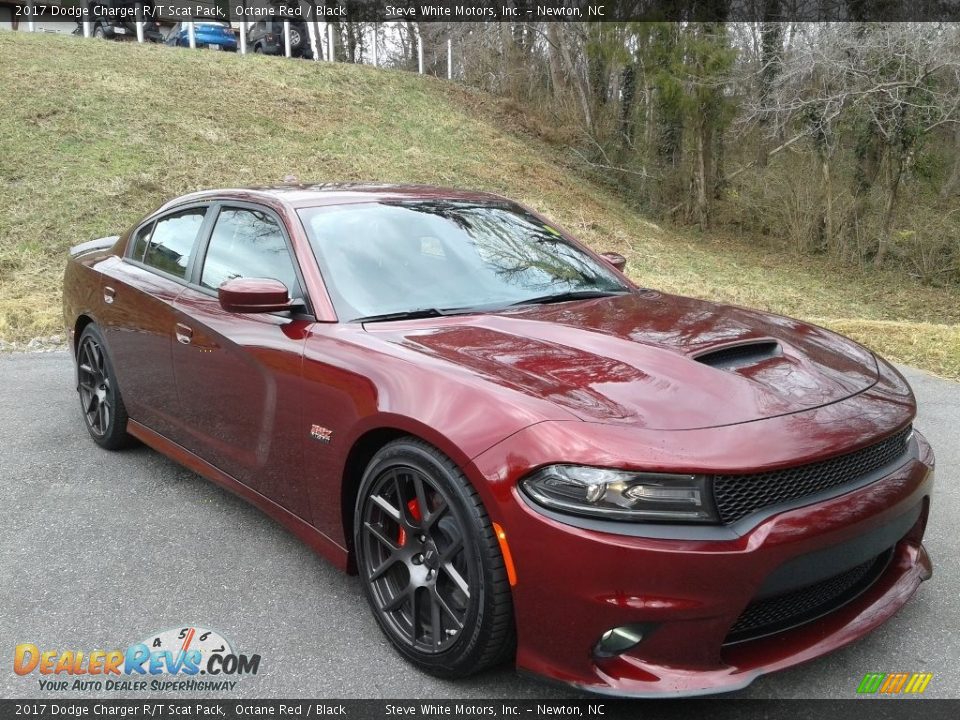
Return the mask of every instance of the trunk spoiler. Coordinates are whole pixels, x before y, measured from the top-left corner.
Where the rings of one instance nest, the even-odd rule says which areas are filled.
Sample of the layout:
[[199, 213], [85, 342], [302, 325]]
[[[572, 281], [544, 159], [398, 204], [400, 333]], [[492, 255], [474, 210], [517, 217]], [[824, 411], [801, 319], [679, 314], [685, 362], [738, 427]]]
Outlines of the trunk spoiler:
[[69, 253], [71, 257], [77, 257], [93, 251], [108, 249], [116, 243], [120, 236], [107, 236], [78, 244], [69, 248]]

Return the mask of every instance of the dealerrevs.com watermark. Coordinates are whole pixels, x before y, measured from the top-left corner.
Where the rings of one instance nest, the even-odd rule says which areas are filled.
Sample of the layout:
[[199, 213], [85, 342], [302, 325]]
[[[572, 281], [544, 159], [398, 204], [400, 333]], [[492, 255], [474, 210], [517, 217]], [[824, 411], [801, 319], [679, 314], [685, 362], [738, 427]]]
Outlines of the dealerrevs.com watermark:
[[38, 688], [41, 692], [79, 691], [113, 692], [208, 691], [231, 691], [235, 689], [241, 676], [257, 674], [260, 668], [261, 655], [236, 653], [230, 642], [215, 631], [195, 626], [186, 626], [155, 633], [125, 649], [104, 650], [58, 649], [42, 648], [34, 643], [20, 643], [15, 647], [13, 669], [18, 676], [37, 676]]

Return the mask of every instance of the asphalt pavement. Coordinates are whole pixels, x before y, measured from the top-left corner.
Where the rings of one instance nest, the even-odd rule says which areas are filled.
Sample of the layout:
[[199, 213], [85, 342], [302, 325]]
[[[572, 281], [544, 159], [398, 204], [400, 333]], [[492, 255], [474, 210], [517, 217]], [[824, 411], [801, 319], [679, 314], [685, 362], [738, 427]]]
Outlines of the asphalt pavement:
[[[421, 674], [395, 655], [371, 616], [357, 580], [335, 570], [271, 520], [242, 501], [144, 446], [114, 454], [95, 447], [84, 429], [66, 352], [0, 355], [0, 665], [0, 698], [103, 696], [107, 693], [40, 691], [37, 672], [22, 678], [11, 671], [15, 645], [27, 642], [58, 651], [125, 648], [163, 629], [198, 626], [218, 631], [240, 652], [261, 654], [260, 673], [241, 679], [234, 691], [212, 696], [245, 698], [284, 697], [467, 699], [574, 697], [568, 693], [503, 668], [453, 683]], [[938, 456], [937, 483], [926, 543], [935, 564], [935, 576], [894, 619], [855, 645], [806, 665], [759, 679], [737, 698], [850, 698], [866, 672], [934, 672], [926, 697], [960, 697], [960, 562], [960, 496], [956, 487], [960, 474], [960, 384], [903, 368], [920, 401], [919, 429], [929, 438]], [[145, 697], [138, 693], [115, 692], [112, 697]]]

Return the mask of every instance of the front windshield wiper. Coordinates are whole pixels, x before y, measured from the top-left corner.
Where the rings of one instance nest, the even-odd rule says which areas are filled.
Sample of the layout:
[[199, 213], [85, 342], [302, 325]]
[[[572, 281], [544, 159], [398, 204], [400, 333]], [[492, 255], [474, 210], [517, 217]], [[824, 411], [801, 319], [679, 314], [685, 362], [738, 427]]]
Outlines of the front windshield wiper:
[[530, 304], [544, 304], [564, 302], [576, 300], [596, 298], [628, 294], [630, 290], [579, 290], [556, 293], [527, 299], [512, 303], [511, 306], [525, 305]]
[[465, 314], [478, 311], [470, 308], [452, 308], [448, 309], [428, 308], [417, 309], [370, 315], [356, 318], [352, 321], [362, 323], [386, 321], [416, 319], [422, 318], [439, 317], [461, 314]]
[[523, 300], [506, 305], [500, 304], [495, 304], [472, 307], [437, 308], [431, 307], [363, 316], [353, 319], [352, 322], [364, 323], [406, 320], [488, 312], [493, 312], [509, 307], [531, 304], [544, 304], [629, 294], [630, 290], [580, 290], [552, 294]]

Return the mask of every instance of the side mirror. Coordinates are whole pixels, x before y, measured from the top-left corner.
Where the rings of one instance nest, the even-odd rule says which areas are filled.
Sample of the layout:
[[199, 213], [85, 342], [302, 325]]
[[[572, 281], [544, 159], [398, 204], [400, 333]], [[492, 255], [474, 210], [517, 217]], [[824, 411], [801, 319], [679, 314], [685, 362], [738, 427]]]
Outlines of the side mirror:
[[599, 254], [610, 264], [619, 271], [623, 272], [626, 268], [627, 260], [622, 254], [614, 252], [604, 252]]
[[221, 307], [228, 312], [235, 313], [267, 313], [287, 310], [292, 307], [287, 288], [283, 283], [276, 279], [262, 278], [234, 278], [224, 282], [218, 289], [218, 297]]

